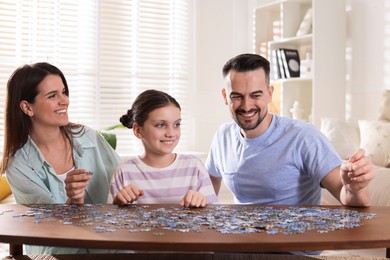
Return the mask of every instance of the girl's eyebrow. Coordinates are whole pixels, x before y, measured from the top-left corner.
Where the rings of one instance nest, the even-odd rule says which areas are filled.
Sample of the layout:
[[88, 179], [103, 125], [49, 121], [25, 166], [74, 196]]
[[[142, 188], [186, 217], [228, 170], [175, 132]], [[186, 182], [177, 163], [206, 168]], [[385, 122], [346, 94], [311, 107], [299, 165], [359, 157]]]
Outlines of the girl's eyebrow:
[[[170, 122], [169, 120], [161, 119], [156, 119], [151, 121], [154, 123], [159, 122], [165, 123]], [[180, 118], [175, 120], [172, 122], [177, 122], [183, 120]]]

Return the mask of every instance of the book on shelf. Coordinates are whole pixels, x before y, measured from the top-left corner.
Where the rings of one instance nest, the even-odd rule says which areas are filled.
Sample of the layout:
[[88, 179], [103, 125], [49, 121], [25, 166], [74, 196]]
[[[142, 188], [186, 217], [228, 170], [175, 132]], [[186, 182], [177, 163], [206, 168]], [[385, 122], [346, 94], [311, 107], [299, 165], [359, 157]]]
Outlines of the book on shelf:
[[286, 78], [286, 75], [283, 63], [282, 57], [282, 53], [280, 49], [276, 49], [277, 61], [278, 68], [279, 72], [278, 71], [279, 75], [280, 80], [281, 79]]
[[278, 58], [277, 49], [273, 49], [271, 52], [271, 61], [270, 59], [271, 65], [272, 79], [280, 79], [281, 77], [281, 72], [279, 66]]
[[295, 49], [279, 48], [277, 49], [273, 49], [271, 53], [271, 63], [272, 77], [275, 79], [282, 79], [287, 78], [300, 77], [300, 63], [299, 52]]
[[298, 50], [294, 49], [290, 49], [282, 48], [280, 49], [279, 49], [281, 54], [282, 60], [285, 76], [287, 78], [300, 77], [300, 59]]

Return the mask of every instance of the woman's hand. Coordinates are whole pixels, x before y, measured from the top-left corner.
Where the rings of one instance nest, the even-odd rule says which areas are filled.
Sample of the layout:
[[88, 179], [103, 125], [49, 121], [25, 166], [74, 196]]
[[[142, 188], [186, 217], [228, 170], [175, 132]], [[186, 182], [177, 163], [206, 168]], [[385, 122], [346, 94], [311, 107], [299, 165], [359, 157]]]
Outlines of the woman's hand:
[[205, 196], [197, 191], [189, 190], [185, 195], [181, 201], [180, 200], [180, 205], [184, 207], [205, 207], [207, 204], [207, 200]]
[[67, 175], [64, 182], [65, 182], [65, 187], [68, 198], [66, 202], [68, 204], [84, 204], [85, 188], [87, 187], [88, 183], [92, 176], [92, 173], [84, 169], [76, 169], [71, 171], [67, 174]]

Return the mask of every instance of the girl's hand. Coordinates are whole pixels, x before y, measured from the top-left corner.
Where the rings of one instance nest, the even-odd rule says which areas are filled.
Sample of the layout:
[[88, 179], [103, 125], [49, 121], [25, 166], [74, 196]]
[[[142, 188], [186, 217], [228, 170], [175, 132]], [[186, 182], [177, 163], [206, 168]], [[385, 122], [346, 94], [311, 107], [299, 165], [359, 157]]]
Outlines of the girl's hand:
[[68, 204], [83, 204], [84, 202], [85, 190], [92, 175], [93, 174], [84, 169], [76, 169], [71, 171], [67, 174], [67, 175], [64, 182], [65, 182], [65, 188], [68, 198], [66, 202]]
[[121, 204], [132, 203], [138, 199], [138, 198], [144, 194], [144, 192], [143, 190], [139, 190], [137, 187], [132, 184], [130, 184], [121, 189], [117, 195], [115, 197], [113, 201], [114, 204]]
[[197, 191], [189, 190], [185, 195], [181, 201], [180, 200], [180, 205], [184, 207], [205, 207], [207, 203], [207, 200], [205, 196], [198, 192]]

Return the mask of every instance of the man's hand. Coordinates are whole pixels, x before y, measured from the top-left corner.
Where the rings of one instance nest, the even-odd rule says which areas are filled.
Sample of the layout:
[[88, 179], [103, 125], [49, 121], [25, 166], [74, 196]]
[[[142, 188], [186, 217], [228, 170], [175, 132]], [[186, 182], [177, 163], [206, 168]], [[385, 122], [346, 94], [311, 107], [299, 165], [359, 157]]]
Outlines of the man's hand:
[[365, 152], [363, 149], [359, 149], [356, 153], [351, 156], [348, 161], [343, 163], [340, 168], [340, 173], [342, 182], [345, 187], [351, 192], [357, 192], [366, 187], [369, 183], [375, 176], [375, 171], [372, 165], [369, 157], [365, 156]]
[[370, 205], [370, 194], [368, 189], [368, 185], [370, 181], [374, 178], [376, 174], [371, 162], [370, 158], [365, 156], [365, 152], [363, 149], [359, 149], [356, 153], [351, 156], [348, 161], [343, 163], [340, 168], [340, 174], [342, 187], [340, 195], [340, 200], [344, 205], [353, 206], [364, 206], [366, 207]]

